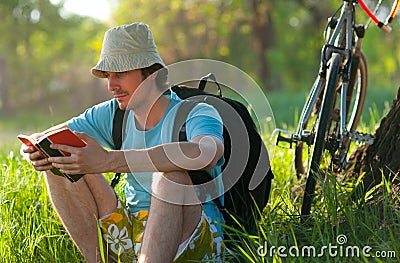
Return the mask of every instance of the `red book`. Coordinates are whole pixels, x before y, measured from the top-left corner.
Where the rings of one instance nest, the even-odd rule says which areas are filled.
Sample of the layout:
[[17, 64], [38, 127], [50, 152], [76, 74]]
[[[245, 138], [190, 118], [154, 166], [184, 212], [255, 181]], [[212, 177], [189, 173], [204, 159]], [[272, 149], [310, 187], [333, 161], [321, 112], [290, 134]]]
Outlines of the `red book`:
[[[74, 134], [71, 130], [67, 128], [62, 128], [64, 129], [55, 130], [47, 133], [43, 136], [36, 139], [30, 136], [25, 135], [21, 134], [17, 136], [25, 145], [34, 147], [41, 152], [44, 156], [49, 157], [68, 156], [72, 155], [68, 152], [61, 151], [50, 148], [50, 144], [62, 144], [77, 147], [82, 147], [86, 146], [86, 143]], [[57, 168], [50, 169], [54, 174], [68, 178], [71, 182], [75, 182], [79, 180], [84, 174], [69, 174], [63, 173]]]

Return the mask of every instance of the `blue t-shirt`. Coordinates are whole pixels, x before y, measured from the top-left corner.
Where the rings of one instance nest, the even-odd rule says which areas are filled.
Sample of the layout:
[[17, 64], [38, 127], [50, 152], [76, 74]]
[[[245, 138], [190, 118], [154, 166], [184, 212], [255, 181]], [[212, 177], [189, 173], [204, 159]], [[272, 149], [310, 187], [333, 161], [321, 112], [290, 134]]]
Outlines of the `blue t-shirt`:
[[[149, 130], [144, 131], [136, 128], [134, 118], [134, 114], [130, 113], [126, 121], [125, 132], [121, 149], [143, 149], [171, 142], [173, 126], [178, 106], [181, 101], [173, 92], [171, 96], [171, 101], [163, 117], [156, 126]], [[114, 149], [112, 134], [113, 118], [118, 102], [114, 99], [93, 106], [80, 115], [68, 121], [68, 127], [72, 130], [83, 132], [96, 139], [99, 144], [106, 148]], [[211, 135], [216, 137], [223, 141], [222, 133], [223, 129], [222, 121], [217, 111], [210, 105], [203, 103], [198, 103], [188, 115], [186, 126], [186, 132], [188, 141], [199, 135]], [[127, 206], [130, 212], [136, 212], [140, 210], [148, 210], [150, 206], [152, 174], [152, 172], [141, 172], [139, 173], [127, 173], [125, 176], [127, 182], [125, 190]], [[224, 222], [222, 215], [216, 206], [213, 202], [207, 202], [203, 206], [207, 215], [214, 220], [218, 222]], [[223, 157], [218, 161], [217, 165], [208, 171], [213, 178], [217, 178], [219, 193], [223, 194], [223, 189], [222, 180], [220, 175], [223, 162]], [[128, 160], [128, 165], [134, 167], [134, 160]], [[224, 198], [220, 198], [222, 202]]]

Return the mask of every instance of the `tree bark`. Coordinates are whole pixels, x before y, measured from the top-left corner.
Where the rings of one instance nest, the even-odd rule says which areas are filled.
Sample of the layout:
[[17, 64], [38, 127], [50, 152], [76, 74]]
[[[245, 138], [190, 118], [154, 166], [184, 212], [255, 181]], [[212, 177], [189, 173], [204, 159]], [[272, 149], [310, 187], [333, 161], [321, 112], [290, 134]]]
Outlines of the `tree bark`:
[[378, 129], [376, 130], [374, 143], [370, 145], [366, 145], [359, 148], [353, 153], [351, 159], [353, 159], [355, 164], [351, 174], [357, 176], [365, 173], [362, 182], [354, 192], [354, 198], [358, 198], [362, 196], [373, 187], [382, 182], [382, 178], [391, 183], [392, 189], [399, 190], [400, 180], [397, 176], [400, 170], [400, 87], [397, 96], [393, 101], [391, 109], [388, 113], [382, 120]]

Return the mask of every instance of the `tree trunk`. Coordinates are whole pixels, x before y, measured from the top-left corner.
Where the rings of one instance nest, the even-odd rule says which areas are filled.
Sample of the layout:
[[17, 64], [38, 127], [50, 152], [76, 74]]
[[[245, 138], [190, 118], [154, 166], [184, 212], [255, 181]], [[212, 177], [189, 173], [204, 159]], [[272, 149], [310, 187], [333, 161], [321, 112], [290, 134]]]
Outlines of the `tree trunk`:
[[273, 90], [273, 86], [271, 84], [271, 76], [269, 64], [267, 60], [267, 51], [271, 50], [274, 45], [275, 32], [271, 13], [273, 3], [268, 1], [258, 0], [253, 0], [252, 3], [253, 14], [252, 19], [253, 34], [254, 44], [259, 60], [260, 67], [259, 72], [260, 79], [264, 86], [264, 90]]
[[376, 131], [374, 143], [370, 145], [363, 146], [357, 149], [350, 159], [353, 159], [355, 164], [351, 174], [357, 176], [365, 173], [361, 183], [355, 192], [354, 199], [362, 196], [373, 187], [381, 182], [383, 177], [389, 182], [391, 182], [392, 188], [398, 190], [400, 183], [400, 179], [395, 176], [399, 175], [400, 167], [400, 87], [397, 96], [393, 101], [392, 107], [386, 116], [382, 120], [379, 127]]
[[9, 91], [10, 87], [10, 82], [9, 84], [10, 79], [9, 74], [9, 70], [7, 60], [5, 57], [0, 57], [0, 113], [4, 115], [10, 114], [11, 110]]

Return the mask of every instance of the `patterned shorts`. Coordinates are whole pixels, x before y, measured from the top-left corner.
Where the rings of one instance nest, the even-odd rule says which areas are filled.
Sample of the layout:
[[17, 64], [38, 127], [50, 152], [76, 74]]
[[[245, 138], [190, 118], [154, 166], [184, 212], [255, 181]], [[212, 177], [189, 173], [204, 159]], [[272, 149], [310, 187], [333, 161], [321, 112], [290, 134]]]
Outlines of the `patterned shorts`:
[[[118, 207], [113, 213], [99, 220], [100, 227], [106, 244], [105, 245], [108, 249], [108, 254], [110, 258], [117, 262], [136, 262], [140, 249], [148, 214], [148, 211], [144, 210], [134, 213], [130, 213], [122, 203], [118, 200]], [[187, 262], [191, 260], [198, 262], [223, 262], [224, 243], [211, 219], [207, 216], [203, 209], [201, 218], [198, 225], [191, 236], [179, 246], [177, 253], [173, 262], [179, 263], [182, 262]]]

